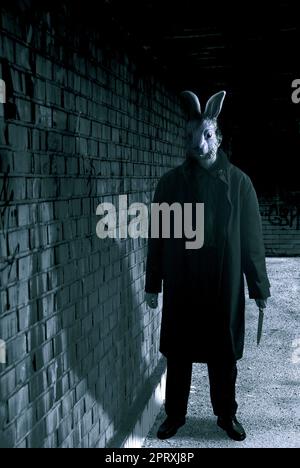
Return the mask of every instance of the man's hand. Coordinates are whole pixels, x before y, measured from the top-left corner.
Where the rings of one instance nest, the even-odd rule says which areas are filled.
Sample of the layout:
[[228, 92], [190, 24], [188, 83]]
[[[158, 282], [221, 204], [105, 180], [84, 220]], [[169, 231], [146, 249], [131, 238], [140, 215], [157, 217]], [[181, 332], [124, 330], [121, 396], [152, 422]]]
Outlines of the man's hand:
[[145, 299], [147, 304], [150, 308], [155, 309], [158, 307], [158, 294], [154, 293], [146, 293], [145, 295]]
[[257, 307], [260, 308], [264, 309], [265, 308], [267, 307], [267, 299], [255, 299]]

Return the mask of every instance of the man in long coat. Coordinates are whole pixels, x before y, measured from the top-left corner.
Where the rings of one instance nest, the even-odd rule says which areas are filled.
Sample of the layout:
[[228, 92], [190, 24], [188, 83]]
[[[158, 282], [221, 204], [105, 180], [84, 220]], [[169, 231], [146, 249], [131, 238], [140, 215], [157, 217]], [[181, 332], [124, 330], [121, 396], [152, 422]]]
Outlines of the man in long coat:
[[222, 107], [225, 91], [218, 93], [210, 98], [202, 115], [198, 97], [188, 90], [181, 94], [187, 105], [188, 114], [187, 131], [187, 154], [184, 164], [169, 171], [160, 179], [156, 189], [153, 202], [157, 204], [190, 203], [194, 208], [197, 203], [204, 203], [204, 245], [198, 249], [187, 249], [185, 236], [178, 238], [171, 229], [169, 238], [160, 235], [156, 238], [149, 238], [145, 288], [147, 304], [153, 308], [157, 307], [157, 298], [163, 287], [163, 304], [160, 343], [160, 351], [167, 359], [167, 374], [165, 407], [167, 418], [159, 428], [158, 437], [164, 439], [171, 437], [185, 422], [192, 372], [192, 362], [207, 363], [210, 383], [210, 394], [214, 413], [218, 418], [218, 424], [233, 440], [244, 440], [246, 436], [244, 429], [236, 418], [237, 404], [235, 398], [235, 388], [237, 373], [236, 361], [243, 356], [245, 319], [244, 273], [247, 281], [250, 298], [255, 299], [258, 306], [264, 308], [270, 294], [265, 262], [265, 256], [259, 207], [255, 190], [249, 177], [239, 169], [229, 162], [225, 153], [220, 149], [221, 135], [217, 125], [217, 119]]

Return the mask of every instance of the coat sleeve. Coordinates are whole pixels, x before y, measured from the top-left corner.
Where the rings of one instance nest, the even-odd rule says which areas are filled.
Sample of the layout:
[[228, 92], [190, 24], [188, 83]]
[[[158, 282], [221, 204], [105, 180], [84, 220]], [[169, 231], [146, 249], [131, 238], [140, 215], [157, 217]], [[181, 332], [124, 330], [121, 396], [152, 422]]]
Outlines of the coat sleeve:
[[[162, 260], [163, 240], [161, 236], [161, 231], [158, 238], [151, 238], [151, 217], [150, 215], [149, 231], [148, 240], [148, 248], [146, 266], [145, 292], [150, 293], [160, 293], [162, 290]], [[163, 196], [163, 182], [161, 178], [157, 185], [152, 203], [161, 203], [164, 201]]]
[[246, 277], [249, 293], [249, 298], [254, 299], [265, 299], [270, 297], [270, 284], [268, 278], [266, 269], [265, 252], [262, 230], [262, 225], [257, 196], [252, 183], [249, 178], [249, 184], [245, 194], [244, 201], [241, 208], [241, 237], [242, 259], [242, 265], [243, 271]]

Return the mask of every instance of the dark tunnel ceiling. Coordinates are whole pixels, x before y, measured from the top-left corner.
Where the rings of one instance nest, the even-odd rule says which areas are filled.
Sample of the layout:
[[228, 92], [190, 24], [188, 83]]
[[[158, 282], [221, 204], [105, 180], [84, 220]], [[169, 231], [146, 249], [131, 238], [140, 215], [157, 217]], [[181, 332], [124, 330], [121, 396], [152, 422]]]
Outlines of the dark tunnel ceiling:
[[241, 92], [241, 84], [260, 83], [264, 86], [273, 87], [272, 99], [281, 99], [280, 90], [282, 83], [297, 77], [299, 66], [298, 59], [299, 35], [297, 15], [294, 2], [281, 1], [269, 6], [256, 1], [241, 2], [234, 6], [228, 2], [219, 3], [186, 0], [178, 2], [148, 0], [144, 1], [129, 1], [107, 0], [105, 3], [108, 15], [113, 19], [115, 27], [112, 36], [116, 42], [121, 38], [123, 47], [131, 47], [144, 52], [144, 60], [149, 60], [150, 64], [156, 63], [178, 88], [184, 86], [209, 89], [213, 80], [214, 87], [228, 87], [234, 92]]
[[[299, 38], [298, 13], [295, 2], [284, 0], [272, 4], [255, 0], [236, 3], [224, 2], [220, 3], [188, 0], [175, 2], [150, 0], [138, 1], [105, 0], [97, 3], [102, 6], [101, 16], [93, 19], [105, 42], [139, 56], [139, 66], [150, 72], [161, 73], [170, 88], [177, 93], [183, 89], [190, 89], [196, 92], [203, 103], [214, 92], [224, 88], [228, 94], [228, 103], [222, 113], [222, 123], [225, 137], [232, 141], [231, 150], [232, 158], [248, 173], [254, 177], [257, 184], [260, 178], [263, 190], [268, 185], [299, 186], [297, 172], [282, 167], [282, 154], [289, 153], [295, 155], [299, 153], [300, 104], [296, 105], [291, 102], [292, 80], [299, 78]], [[86, 21], [93, 21], [87, 7]], [[291, 165], [296, 168], [298, 158], [292, 158]], [[80, 21], [84, 21], [81, 10]], [[270, 166], [273, 174], [270, 178]]]
[[270, 100], [271, 106], [286, 102], [290, 93], [292, 80], [299, 78], [299, 24], [298, 11], [295, 0], [280, 0], [272, 3], [255, 0], [247, 0], [242, 2], [187, 0], [65, 0], [61, 2], [30, 0], [1, 0], [5, 3], [22, 5], [25, 12], [21, 15], [31, 21], [32, 15], [38, 15], [39, 10], [61, 10], [63, 21], [68, 22], [70, 27], [80, 28], [82, 45], [91, 26], [98, 31], [102, 44], [108, 47], [111, 45], [139, 57], [137, 64], [147, 72], [161, 73], [168, 81], [168, 85], [178, 90], [182, 88], [191, 88], [205, 95], [216, 89], [225, 88], [237, 102], [241, 96], [255, 94], [257, 99]]
[[[233, 161], [237, 161], [241, 168], [265, 184], [298, 186], [298, 156], [300, 149], [300, 105], [292, 104], [292, 80], [300, 79], [299, 60], [299, 22], [296, 2], [285, 0], [269, 3], [255, 0], [236, 3], [226, 2], [150, 0], [65, 0], [56, 3], [51, 0], [19, 0], [24, 6], [23, 21], [30, 21], [33, 14], [39, 17], [39, 11], [57, 11], [54, 17], [64, 29], [76, 32], [74, 37], [80, 37], [80, 46], [83, 54], [89, 53], [91, 28], [97, 31], [97, 40], [110, 58], [110, 49], [124, 51], [137, 65], [142, 77], [149, 74], [159, 78], [176, 96], [182, 89], [191, 89], [199, 95], [202, 103], [214, 92], [224, 88], [228, 92], [222, 115], [221, 123], [224, 136], [223, 144], [229, 148]], [[290, 164], [283, 167], [282, 154], [293, 154]], [[274, 173], [270, 178], [270, 167]], [[70, 39], [72, 48], [72, 33]]]

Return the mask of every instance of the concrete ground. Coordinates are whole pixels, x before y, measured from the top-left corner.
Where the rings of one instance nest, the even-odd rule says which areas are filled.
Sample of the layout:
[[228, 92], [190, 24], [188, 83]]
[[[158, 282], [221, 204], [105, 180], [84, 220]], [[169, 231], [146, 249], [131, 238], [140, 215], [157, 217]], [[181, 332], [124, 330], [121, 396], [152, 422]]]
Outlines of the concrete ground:
[[300, 448], [300, 258], [271, 258], [266, 260], [272, 289], [265, 316], [263, 336], [260, 346], [256, 347], [256, 338], [258, 310], [253, 300], [247, 300], [246, 308], [247, 314], [245, 349], [244, 357], [238, 364], [237, 400], [239, 404], [238, 417], [246, 429], [247, 439], [243, 442], [235, 442], [227, 438], [227, 434], [216, 426], [216, 419], [212, 412], [210, 404], [207, 369], [205, 364], [193, 364], [193, 378], [186, 424], [177, 433], [174, 437], [163, 442], [156, 438], [157, 429], [165, 417], [163, 407], [143, 447], [161, 448]]

